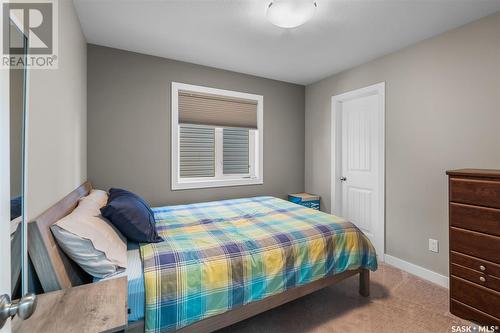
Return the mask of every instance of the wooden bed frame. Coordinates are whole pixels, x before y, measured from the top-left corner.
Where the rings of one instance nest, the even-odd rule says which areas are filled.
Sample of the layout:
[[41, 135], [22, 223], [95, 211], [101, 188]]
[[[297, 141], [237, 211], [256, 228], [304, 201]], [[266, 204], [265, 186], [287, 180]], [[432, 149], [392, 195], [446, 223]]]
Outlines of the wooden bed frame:
[[[28, 238], [29, 244], [29, 254], [41, 284], [45, 292], [69, 288], [91, 282], [90, 276], [64, 254], [57, 244], [50, 230], [51, 225], [70, 213], [77, 205], [79, 199], [87, 195], [92, 188], [90, 182], [85, 182], [33, 221], [28, 224], [29, 234]], [[355, 275], [359, 275], [359, 294], [365, 297], [369, 297], [369, 269], [356, 269], [320, 279], [309, 284], [293, 288], [279, 294], [265, 298], [265, 299], [247, 304], [221, 314], [210, 317], [175, 331], [177, 333], [208, 333], [231, 325], [306, 295]], [[129, 323], [125, 331], [129, 333], [144, 332], [144, 320]]]

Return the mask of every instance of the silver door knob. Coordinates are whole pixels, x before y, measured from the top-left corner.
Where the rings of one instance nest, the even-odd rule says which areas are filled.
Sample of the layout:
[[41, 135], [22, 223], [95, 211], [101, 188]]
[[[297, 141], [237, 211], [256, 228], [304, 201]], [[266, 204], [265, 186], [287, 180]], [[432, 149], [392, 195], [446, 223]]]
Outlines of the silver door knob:
[[9, 296], [6, 294], [0, 296], [0, 328], [2, 328], [8, 318], [13, 316], [17, 314], [19, 318], [24, 320], [29, 318], [34, 312], [36, 307], [37, 301], [36, 295], [32, 293], [28, 293], [19, 300], [11, 301]]
[[340, 177], [340, 181], [345, 181], [348, 179], [345, 177]]
[[487, 280], [485, 278], [481, 276], [479, 279], [481, 282], [485, 282]]
[[481, 271], [485, 271], [486, 269], [486, 267], [482, 265], [479, 266], [479, 267]]

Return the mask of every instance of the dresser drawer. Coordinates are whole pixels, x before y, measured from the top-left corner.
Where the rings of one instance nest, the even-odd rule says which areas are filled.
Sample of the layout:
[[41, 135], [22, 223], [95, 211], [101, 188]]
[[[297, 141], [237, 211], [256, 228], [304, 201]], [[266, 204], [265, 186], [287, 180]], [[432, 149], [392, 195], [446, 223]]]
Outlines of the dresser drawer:
[[450, 227], [450, 250], [459, 252], [491, 261], [495, 263], [500, 263], [500, 237], [485, 234], [452, 227]]
[[488, 314], [498, 318], [500, 317], [500, 293], [454, 276], [451, 276], [450, 283], [450, 294], [452, 298], [460, 302], [473, 307]]
[[451, 202], [449, 206], [450, 225], [458, 227], [500, 236], [500, 209], [489, 208]]
[[500, 319], [494, 317], [458, 301], [451, 298], [450, 303], [450, 312], [455, 315], [464, 319], [478, 323], [485, 326], [500, 326]]
[[450, 253], [450, 264], [457, 264], [464, 267], [477, 271], [481, 272], [494, 277], [500, 278], [500, 265], [487, 261], [460, 253], [452, 251]]
[[472, 270], [468, 268], [454, 264], [451, 264], [450, 268], [451, 270], [451, 275], [457, 276], [467, 280], [497, 291], [500, 291], [500, 279], [493, 276], [488, 276], [488, 275], [478, 271]]
[[470, 179], [464, 178], [450, 178], [449, 182], [450, 190], [449, 188], [450, 201], [454, 202], [470, 204], [491, 207], [500, 208], [500, 181]]

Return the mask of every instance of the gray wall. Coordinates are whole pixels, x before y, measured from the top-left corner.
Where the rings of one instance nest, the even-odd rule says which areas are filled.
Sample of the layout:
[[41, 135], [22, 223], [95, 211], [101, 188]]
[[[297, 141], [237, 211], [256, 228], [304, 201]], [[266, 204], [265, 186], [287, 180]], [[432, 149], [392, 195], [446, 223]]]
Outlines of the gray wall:
[[[260, 195], [272, 195], [284, 198], [288, 193], [304, 190], [304, 87], [300, 86], [202, 66], [88, 44], [88, 147], [88, 177], [97, 188], [122, 187], [137, 192], [154, 205], [165, 205]], [[171, 191], [170, 138], [170, 111], [171, 107], [170, 90], [172, 81], [264, 95], [264, 185], [175, 191]]]
[[72, 1], [59, 1], [59, 68], [54, 70], [45, 70], [35, 69], [30, 71], [29, 83], [29, 99], [28, 104], [30, 116], [29, 120], [28, 147], [29, 151], [28, 162], [28, 219], [33, 219], [82, 183], [87, 178], [86, 169], [87, 165], [86, 152], [86, 102], [87, 78], [86, 43]]
[[[386, 253], [437, 272], [447, 275], [448, 256], [447, 181], [444, 170], [465, 167], [490, 168], [500, 168], [500, 13], [443, 34], [369, 63], [328, 78], [306, 87], [305, 172], [305, 190], [322, 195], [323, 210], [330, 211], [330, 128], [331, 96], [383, 81], [386, 81]], [[441, 248], [438, 255], [428, 251], [428, 238], [439, 239]]]

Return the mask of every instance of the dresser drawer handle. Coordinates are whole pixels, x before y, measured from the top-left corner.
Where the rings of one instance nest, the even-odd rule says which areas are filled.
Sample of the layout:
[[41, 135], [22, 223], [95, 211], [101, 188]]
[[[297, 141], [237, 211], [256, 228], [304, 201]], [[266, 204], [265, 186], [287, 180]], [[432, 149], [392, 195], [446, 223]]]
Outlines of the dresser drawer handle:
[[487, 280], [485, 278], [481, 276], [479, 279], [481, 282], [485, 282]]
[[486, 269], [486, 267], [482, 265], [480, 265], [479, 268], [481, 271], [485, 271]]

